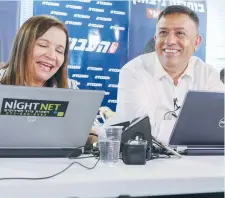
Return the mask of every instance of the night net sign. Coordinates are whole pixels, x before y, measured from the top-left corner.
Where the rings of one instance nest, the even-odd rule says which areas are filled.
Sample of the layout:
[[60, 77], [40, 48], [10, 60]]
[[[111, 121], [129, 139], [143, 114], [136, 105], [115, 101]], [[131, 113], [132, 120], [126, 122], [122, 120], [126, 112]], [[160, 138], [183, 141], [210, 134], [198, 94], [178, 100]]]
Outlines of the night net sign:
[[1, 115], [23, 116], [35, 116], [54, 117], [64, 117], [66, 113], [67, 107], [69, 102], [67, 101], [56, 101], [40, 100], [20, 99], [7, 98], [3, 98], [3, 100], [1, 108]]

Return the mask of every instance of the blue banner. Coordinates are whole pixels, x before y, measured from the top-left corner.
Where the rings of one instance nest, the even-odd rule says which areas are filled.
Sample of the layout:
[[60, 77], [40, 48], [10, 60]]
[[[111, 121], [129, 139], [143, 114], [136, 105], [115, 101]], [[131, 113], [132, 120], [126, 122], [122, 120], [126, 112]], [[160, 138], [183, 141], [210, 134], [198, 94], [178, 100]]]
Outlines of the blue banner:
[[189, 7], [198, 14], [200, 21], [200, 33], [203, 37], [203, 42], [195, 55], [205, 60], [206, 31], [207, 17], [206, 2], [203, 0], [190, 1], [184, 0], [144, 0], [122, 1], [102, 1], [80, 0], [72, 1], [34, 1], [34, 15], [46, 14], [55, 16], [65, 23], [69, 31], [70, 41], [69, 78], [77, 80], [79, 89], [90, 89], [105, 90], [105, 96], [102, 105], [110, 107], [114, 111], [116, 107], [117, 87], [120, 68], [130, 60], [144, 52], [144, 50], [149, 44], [154, 36], [156, 27], [156, 19], [160, 11], [169, 5], [184, 5]]
[[20, 24], [20, 2], [18, 1], [2, 1], [0, 0], [0, 28], [1, 26], [0, 35], [0, 62], [7, 62], [9, 58], [12, 46], [13, 41]]
[[34, 1], [34, 15], [38, 15], [47, 14], [55, 16], [65, 23], [69, 32], [70, 42], [69, 74], [69, 78], [74, 79], [78, 82], [78, 87], [81, 89], [90, 89], [105, 90], [105, 96], [102, 105], [107, 106], [115, 110], [116, 106], [118, 75], [121, 67], [127, 62], [128, 46], [128, 2], [124, 1], [101, 1], [79, 0], [73, 1]]

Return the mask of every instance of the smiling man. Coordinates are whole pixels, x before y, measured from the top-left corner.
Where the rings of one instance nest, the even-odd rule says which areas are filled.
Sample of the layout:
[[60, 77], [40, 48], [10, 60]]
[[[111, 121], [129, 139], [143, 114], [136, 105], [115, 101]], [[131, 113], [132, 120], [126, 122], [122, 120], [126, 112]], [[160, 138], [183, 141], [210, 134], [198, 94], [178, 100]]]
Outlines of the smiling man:
[[140, 56], [127, 63], [121, 70], [119, 80], [117, 104], [117, 115], [121, 121], [130, 120], [148, 114], [153, 128], [152, 134], [156, 136], [159, 131], [157, 126], [160, 126], [164, 120], [174, 120], [177, 116], [186, 94], [188, 90], [224, 90], [224, 86], [220, 80], [219, 72], [211, 66], [202, 61], [200, 58], [192, 56], [194, 52], [198, 49], [202, 41], [202, 37], [199, 33], [199, 18], [192, 10], [184, 6], [179, 6], [176, 5], [165, 8], [159, 15], [156, 26], [155, 41], [155, 46], [156, 52], [148, 53]]

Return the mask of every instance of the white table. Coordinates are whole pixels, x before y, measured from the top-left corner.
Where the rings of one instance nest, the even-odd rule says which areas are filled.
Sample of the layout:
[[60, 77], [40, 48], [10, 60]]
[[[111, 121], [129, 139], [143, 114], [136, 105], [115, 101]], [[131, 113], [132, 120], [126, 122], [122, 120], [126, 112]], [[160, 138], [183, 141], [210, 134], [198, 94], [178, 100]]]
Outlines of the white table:
[[[68, 170], [60, 175], [50, 179], [36, 181], [20, 180], [4, 180], [0, 181], [0, 197], [5, 198], [32, 198], [60, 198], [83, 197], [94, 197], [98, 198], [105, 197], [116, 197], [120, 195], [143, 196], [199, 193], [220, 192], [224, 191], [224, 156], [213, 156], [211, 157], [184, 157], [181, 159], [175, 158], [151, 160], [146, 165], [140, 166], [131, 166], [125, 165], [121, 162], [113, 167], [102, 164], [98, 164], [96, 168], [92, 170], [85, 169], [80, 166], [75, 164]], [[61, 159], [0, 159], [0, 178], [5, 177], [40, 177], [50, 175], [60, 171], [75, 160]], [[83, 164], [87, 166], [91, 166], [95, 164], [96, 158], [78, 160]]]

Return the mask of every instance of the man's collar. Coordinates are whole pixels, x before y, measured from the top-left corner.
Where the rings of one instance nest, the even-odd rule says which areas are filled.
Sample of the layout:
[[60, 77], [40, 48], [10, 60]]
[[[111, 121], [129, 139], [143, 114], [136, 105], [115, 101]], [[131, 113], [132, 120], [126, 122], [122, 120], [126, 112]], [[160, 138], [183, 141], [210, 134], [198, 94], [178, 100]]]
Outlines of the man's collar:
[[[194, 69], [195, 61], [194, 57], [191, 57], [189, 61], [188, 65], [186, 69], [182, 75], [181, 77], [185, 76], [185, 75], [191, 78], [192, 82], [194, 79]], [[154, 77], [158, 78], [159, 79], [163, 78], [165, 76], [169, 76], [169, 74], [168, 74], [160, 63], [158, 58], [156, 58], [156, 64]]]
[[155, 61], [156, 59], [155, 63], [156, 63], [154, 75], [155, 78], [160, 79], [163, 77], [168, 75], [168, 74], [163, 67], [160, 62], [157, 55], [156, 54], [156, 58]]
[[186, 75], [186, 76], [190, 77], [193, 82], [194, 78], [194, 72], [195, 58], [193, 57], [192, 56], [189, 60], [188, 66], [187, 67], [182, 76], [182, 77]]

